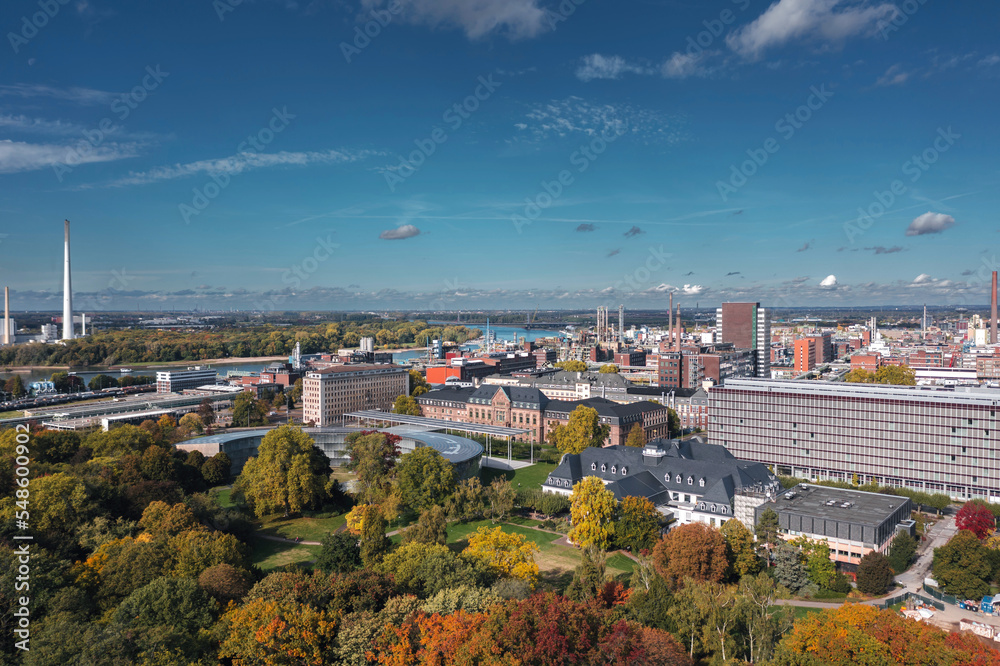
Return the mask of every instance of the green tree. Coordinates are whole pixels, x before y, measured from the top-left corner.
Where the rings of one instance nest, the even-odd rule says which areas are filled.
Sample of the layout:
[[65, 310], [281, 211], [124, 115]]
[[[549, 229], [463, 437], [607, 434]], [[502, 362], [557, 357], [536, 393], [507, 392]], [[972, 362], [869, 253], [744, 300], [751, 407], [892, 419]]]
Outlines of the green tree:
[[907, 385], [911, 386], [916, 385], [915, 375], [915, 371], [907, 365], [886, 365], [881, 367], [875, 372], [874, 383], [879, 384], [902, 385]]
[[645, 446], [646, 442], [646, 436], [641, 424], [636, 422], [630, 430], [626, 442], [626, 446], [641, 448]]
[[889, 562], [893, 570], [897, 575], [903, 573], [909, 566], [917, 550], [917, 541], [907, 532], [899, 532], [894, 538], [890, 547]]
[[222, 485], [229, 481], [231, 469], [231, 460], [225, 452], [220, 452], [205, 461], [201, 468], [201, 473], [207, 484], [211, 487]]
[[571, 513], [572, 527], [568, 534], [569, 540], [583, 548], [594, 547], [604, 551], [609, 547], [614, 531], [613, 521], [617, 506], [617, 501], [612, 492], [606, 488], [602, 480], [597, 477], [589, 476], [574, 485], [571, 501]]
[[172, 654], [182, 658], [183, 663], [199, 658], [210, 647], [206, 636], [198, 633], [211, 627], [218, 604], [202, 590], [193, 579], [160, 577], [129, 595], [116, 610], [112, 617], [112, 623], [124, 629], [134, 632], [130, 638], [148, 653]]
[[380, 503], [388, 497], [396, 467], [396, 460], [400, 454], [398, 444], [401, 438], [388, 433], [374, 432], [351, 433], [346, 439], [347, 449], [350, 461], [346, 468], [357, 475], [358, 501], [365, 504]]
[[387, 522], [380, 508], [375, 505], [369, 505], [365, 510], [360, 540], [360, 556], [365, 567], [372, 567], [380, 561], [389, 550], [391, 542], [385, 534], [387, 527]]
[[358, 537], [346, 531], [345, 532], [329, 533], [323, 538], [321, 550], [316, 562], [316, 568], [326, 573], [347, 573], [360, 568], [362, 564]]
[[20, 398], [26, 395], [26, 390], [22, 379], [19, 375], [15, 375], [6, 381], [4, 386], [4, 390], [15, 398]]
[[416, 524], [403, 532], [403, 543], [413, 542], [444, 545], [447, 543], [447, 523], [444, 509], [437, 504], [422, 511]]
[[410, 396], [417, 397], [427, 392], [430, 390], [430, 386], [421, 372], [415, 369], [409, 369], [410, 383]]
[[766, 573], [761, 572], [756, 575], [748, 575], [740, 580], [738, 591], [738, 601], [736, 610], [742, 623], [746, 639], [747, 655], [749, 663], [766, 663], [773, 653], [774, 649], [780, 638], [791, 626], [791, 612], [774, 612], [772, 608], [777, 597], [777, 589], [773, 578]]
[[727, 558], [734, 575], [738, 578], [755, 575], [762, 567], [754, 546], [754, 535], [738, 520], [734, 518], [725, 522], [720, 530], [726, 542], [727, 552]]
[[455, 491], [455, 473], [452, 464], [433, 448], [426, 446], [418, 446], [412, 451], [402, 456], [396, 469], [396, 483], [404, 506], [413, 511], [420, 511], [437, 504], [443, 504], [444, 500]]
[[774, 551], [774, 576], [776, 581], [793, 592], [797, 592], [807, 585], [809, 581], [808, 573], [803, 565], [799, 551], [786, 543], [781, 543]]
[[469, 521], [483, 516], [486, 511], [486, 500], [485, 491], [478, 477], [473, 477], [458, 483], [454, 494], [447, 500], [446, 505], [449, 518], [454, 520]]
[[51, 375], [50, 380], [54, 385], [57, 392], [62, 393], [68, 393], [81, 391], [84, 386], [83, 380], [77, 375], [71, 375], [65, 371], [61, 371]]
[[117, 379], [105, 374], [99, 374], [92, 378], [89, 383], [88, 386], [91, 391], [98, 391], [112, 387], [117, 387], [118, 383]]
[[585, 362], [577, 360], [569, 360], [561, 362], [554, 363], [554, 367], [559, 368], [568, 372], [586, 372], [588, 368]]
[[247, 427], [259, 425], [265, 425], [267, 422], [267, 407], [249, 391], [245, 391], [238, 394], [234, 400], [232, 422], [235, 427]]
[[871, 551], [862, 558], [858, 566], [856, 582], [858, 590], [866, 594], [879, 596], [886, 593], [893, 582], [893, 571], [888, 559], [885, 555], [876, 551]]
[[830, 558], [830, 548], [826, 542], [812, 542], [809, 546], [803, 549], [806, 559], [806, 567], [810, 580], [824, 589], [829, 589], [836, 574], [836, 568], [834, 563]]
[[875, 374], [863, 368], [855, 368], [848, 372], [844, 377], [844, 382], [855, 383], [874, 383], [875, 378]]
[[487, 512], [493, 524], [504, 521], [509, 516], [513, 509], [516, 498], [516, 493], [510, 481], [504, 478], [496, 478], [485, 491], [485, 496]]
[[627, 496], [619, 504], [618, 518], [615, 525], [615, 541], [618, 546], [636, 553], [646, 550], [651, 550], [657, 543], [660, 533], [660, 515], [651, 501], [644, 497]]
[[210, 427], [213, 425], [216, 419], [216, 415], [212, 400], [206, 396], [201, 402], [197, 411], [197, 413], [205, 426]]
[[942, 547], [935, 549], [932, 568], [934, 576], [945, 592], [962, 598], [977, 599], [989, 592], [993, 568], [989, 549], [969, 530], [960, 530]]
[[777, 545], [781, 541], [779, 521], [777, 513], [772, 508], [767, 508], [762, 512], [755, 529], [755, 533], [759, 543], [767, 550], [767, 556], [768, 568], [771, 564], [770, 557], [771, 552]]
[[567, 598], [576, 601], [585, 601], [595, 598], [609, 579], [606, 572], [606, 566], [607, 554], [603, 551], [593, 547], [583, 548], [581, 563], [575, 568], [573, 576], [565, 594]]
[[557, 424], [549, 430], [548, 441], [563, 453], [577, 454], [590, 447], [602, 447], [610, 435], [610, 426], [601, 423], [597, 410], [585, 405], [579, 405], [570, 414], [567, 425]]
[[422, 414], [420, 406], [414, 398], [406, 395], [401, 395], [396, 398], [392, 409], [392, 413], [403, 415], [420, 416]]
[[326, 475], [315, 472], [312, 463], [314, 441], [300, 429], [289, 426], [283, 426], [269, 432], [263, 437], [256, 456], [248, 460], [234, 487], [234, 495], [245, 498], [259, 518], [280, 510], [287, 516], [291, 512], [297, 512], [307, 507], [320, 504], [325, 497]]
[[599, 374], [615, 374], [621, 372], [618, 366], [614, 364], [603, 364], [599, 369]]
[[293, 406], [301, 402], [303, 390], [303, 379], [299, 377], [293, 384], [290, 393], [290, 398]]

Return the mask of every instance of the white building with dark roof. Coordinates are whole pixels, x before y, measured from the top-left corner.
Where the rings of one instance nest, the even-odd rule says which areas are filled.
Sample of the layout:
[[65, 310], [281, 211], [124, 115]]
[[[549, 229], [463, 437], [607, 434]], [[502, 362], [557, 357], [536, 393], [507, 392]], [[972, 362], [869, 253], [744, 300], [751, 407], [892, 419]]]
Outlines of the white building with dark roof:
[[661, 514], [675, 519], [674, 526], [698, 521], [718, 528], [727, 520], [734, 517], [734, 498], [739, 492], [750, 491], [764, 496], [780, 492], [780, 481], [762, 464], [737, 459], [723, 447], [692, 438], [687, 440], [652, 439], [644, 448], [621, 446], [601, 448], [588, 448], [579, 454], [567, 454], [542, 485], [542, 491], [570, 496], [574, 485], [587, 476], [599, 477], [619, 500], [630, 495], [648, 498]]

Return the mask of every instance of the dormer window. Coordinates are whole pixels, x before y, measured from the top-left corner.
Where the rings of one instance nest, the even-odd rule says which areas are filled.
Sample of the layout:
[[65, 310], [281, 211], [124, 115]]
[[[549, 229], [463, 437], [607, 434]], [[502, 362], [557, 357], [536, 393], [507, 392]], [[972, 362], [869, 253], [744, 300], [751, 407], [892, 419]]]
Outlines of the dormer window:
[[699, 485], [700, 487], [704, 487], [706, 482], [705, 478], [701, 478], [699, 481]]
[[705, 510], [705, 503], [703, 502], [699, 504], [699, 510]]
[[621, 469], [621, 473], [622, 475], [626, 475], [627, 473], [627, 469], [626, 467], [622, 467]]
[[682, 483], [682, 477], [679, 473], [675, 478], [675, 482], [679, 484]]
[[713, 513], [716, 512], [716, 507], [717, 506], [713, 505], [711, 506], [711, 510]]
[[721, 507], [721, 511], [723, 514], [727, 514], [728, 512], [728, 508], [727, 506], [723, 506]]
[[597, 469], [596, 462], [594, 462], [593, 464], [592, 462], [591, 468], [592, 470], [596, 470]]
[[614, 464], [611, 468], [611, 472], [612, 474], [616, 474], [617, 472], [617, 468]]
[[601, 470], [602, 472], [606, 472], [607, 468], [606, 464], [602, 464], [601, 466]]
[[693, 477], [689, 476], [687, 479], [687, 484], [689, 485], [693, 485]]

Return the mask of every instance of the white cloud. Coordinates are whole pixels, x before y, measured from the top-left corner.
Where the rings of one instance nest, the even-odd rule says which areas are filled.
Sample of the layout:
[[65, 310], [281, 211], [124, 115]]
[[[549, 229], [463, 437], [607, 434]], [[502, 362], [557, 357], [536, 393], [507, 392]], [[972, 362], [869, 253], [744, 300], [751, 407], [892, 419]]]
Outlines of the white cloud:
[[712, 70], [706, 67], [704, 63], [708, 57], [716, 54], [718, 52], [706, 52], [695, 55], [678, 52], [674, 52], [663, 64], [660, 70], [662, 75], [666, 78], [682, 79], [694, 76], [705, 76], [711, 73]]
[[59, 88], [42, 84], [13, 84], [11, 85], [0, 85], [0, 97], [7, 96], [12, 96], [24, 98], [31, 98], [40, 97], [60, 100], [85, 105], [100, 105], [109, 104], [120, 94], [79, 87]]
[[996, 54], [992, 54], [981, 59], [978, 63], [978, 65], [983, 66], [993, 66], [1000, 63], [1000, 55]]
[[901, 65], [895, 64], [890, 67], [875, 83], [876, 86], [883, 86], [900, 85], [906, 82], [910, 78], [910, 73], [903, 71]]
[[836, 43], [857, 35], [870, 35], [876, 32], [879, 22], [895, 17], [899, 9], [890, 3], [874, 4], [864, 0], [778, 0], [753, 22], [731, 33], [726, 39], [726, 43], [733, 51], [750, 60], [757, 60], [770, 48], [783, 45], [797, 39], [805, 39], [821, 43]]
[[639, 65], [628, 63], [623, 57], [615, 55], [607, 56], [595, 53], [584, 57], [582, 63], [576, 71], [576, 77], [585, 82], [597, 79], [617, 79], [625, 73], [647, 74], [649, 69]]
[[0, 114], [0, 128], [18, 132], [34, 133], [58, 135], [80, 135], [85, 128], [76, 124], [59, 121], [51, 121], [19, 115]]
[[837, 286], [838, 282], [836, 276], [831, 274], [822, 280], [819, 284], [820, 287], [824, 287], [828, 288]]
[[706, 291], [706, 287], [699, 285], [685, 284], [681, 290], [685, 295], [700, 295]]
[[363, 0], [362, 5], [365, 10], [362, 19], [370, 20], [369, 10], [397, 3], [402, 6], [402, 16], [411, 22], [435, 27], [450, 27], [462, 29], [469, 39], [477, 39], [492, 34], [500, 34], [512, 40], [533, 38], [551, 29], [554, 23], [546, 15], [546, 11], [538, 5], [538, 0]]
[[933, 278], [929, 274], [923, 273], [915, 278], [912, 283], [914, 285], [918, 285], [925, 284], [933, 282]]
[[421, 233], [417, 226], [406, 224], [393, 229], [383, 231], [379, 236], [380, 239], [393, 240], [405, 239], [417, 236]]
[[956, 224], [955, 219], [950, 215], [939, 213], [928, 212], [919, 216], [913, 220], [905, 232], [907, 236], [916, 236], [928, 234], [940, 233]]
[[79, 153], [69, 146], [52, 144], [34, 144], [0, 139], [0, 173], [10, 173], [36, 170], [54, 166], [58, 164], [68, 164], [75, 166], [79, 164], [105, 162], [133, 157], [137, 154], [134, 145], [107, 144], [95, 147], [90, 150]]
[[561, 100], [555, 100], [534, 106], [519, 124], [524, 126], [514, 137], [513, 142], [520, 143], [530, 142], [534, 143], [581, 134], [587, 136], [594, 136], [604, 132], [610, 135], [618, 133], [645, 141], [675, 143], [685, 136], [678, 128], [682, 121], [656, 111], [627, 104], [608, 104], [596, 105], [574, 95]]
[[143, 184], [186, 177], [203, 173], [212, 174], [236, 174], [255, 169], [279, 166], [304, 166], [312, 164], [331, 164], [353, 162], [375, 154], [370, 151], [362, 151], [354, 153], [335, 150], [314, 152], [243, 153], [224, 158], [158, 167], [144, 172], [132, 172], [127, 176], [112, 182], [110, 186], [119, 186]]

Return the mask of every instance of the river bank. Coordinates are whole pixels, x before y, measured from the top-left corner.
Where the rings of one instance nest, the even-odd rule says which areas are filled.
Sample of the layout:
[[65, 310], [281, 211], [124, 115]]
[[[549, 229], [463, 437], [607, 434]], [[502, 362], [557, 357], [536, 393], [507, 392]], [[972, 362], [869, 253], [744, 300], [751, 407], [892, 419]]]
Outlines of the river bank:
[[7, 366], [0, 369], [3, 373], [26, 373], [51, 370], [52, 372], [65, 371], [86, 367], [91, 370], [105, 370], [111, 372], [116, 372], [123, 367], [128, 367], [134, 369], [144, 369], [180, 367], [199, 365], [204, 366], [220, 364], [244, 364], [267, 363], [274, 361], [287, 360], [287, 356], [244, 357], [235, 357], [199, 360], [195, 361], [187, 360], [167, 362], [158, 362], [125, 364], [82, 366], [52, 365], [28, 366]]

